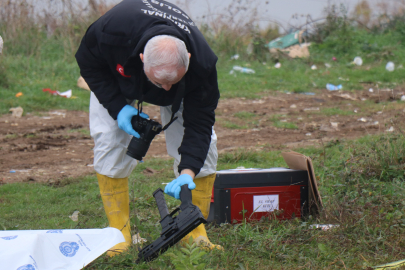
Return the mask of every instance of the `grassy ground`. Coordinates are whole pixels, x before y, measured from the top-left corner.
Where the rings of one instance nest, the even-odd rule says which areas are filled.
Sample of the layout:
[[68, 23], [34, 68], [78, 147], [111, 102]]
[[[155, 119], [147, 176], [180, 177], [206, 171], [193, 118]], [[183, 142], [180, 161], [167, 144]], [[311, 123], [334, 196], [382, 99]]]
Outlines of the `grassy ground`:
[[[319, 217], [312, 217], [305, 221], [297, 219], [286, 221], [266, 220], [261, 222], [233, 225], [228, 224], [217, 227], [209, 227], [208, 233], [212, 241], [221, 245], [225, 248], [224, 252], [217, 251], [207, 252], [192, 246], [185, 249], [176, 246], [150, 264], [134, 265], [137, 252], [135, 247], [126, 255], [117, 256], [112, 259], [100, 257], [84, 269], [194, 269], [193, 265], [204, 269], [360, 269], [405, 258], [404, 171], [405, 144], [403, 135], [394, 134], [389, 136], [365, 137], [357, 141], [333, 142], [320, 149], [297, 149], [301, 152], [312, 157], [325, 207]], [[9, 184], [0, 186], [0, 226], [6, 230], [45, 229], [100, 228], [108, 225], [98, 191], [97, 180], [93, 175], [82, 179], [71, 179], [54, 186], [42, 184]], [[140, 232], [141, 236], [149, 240], [157, 239], [160, 231], [159, 218], [152, 193], [157, 187], [163, 187], [161, 183], [170, 181], [172, 176], [172, 160], [150, 159], [139, 165], [130, 177], [131, 219], [133, 233]], [[271, 167], [286, 166], [279, 152], [248, 152], [238, 151], [220, 156], [219, 169], [234, 168], [238, 166], [267, 168]], [[312, 229], [308, 225], [320, 223], [341, 225], [340, 227], [327, 231]], [[176, 207], [179, 202], [166, 196], [169, 209]], [[78, 223], [73, 221], [68, 217], [76, 210], [80, 211]], [[146, 168], [151, 168], [159, 172], [150, 177], [142, 173]]]
[[[404, 167], [405, 149], [403, 134], [395, 134], [388, 136], [367, 137], [354, 141], [333, 141], [321, 148], [296, 149], [300, 152], [312, 157], [325, 206], [319, 217], [312, 217], [305, 221], [299, 220], [281, 221], [271, 220], [255, 223], [209, 227], [208, 233], [212, 241], [225, 247], [225, 252], [215, 251], [208, 253], [192, 246], [185, 250], [176, 246], [151, 264], [133, 265], [137, 252], [135, 247], [127, 254], [110, 259], [100, 257], [85, 269], [308, 269], [362, 269], [375, 265], [405, 258], [405, 238]], [[404, 83], [403, 69], [397, 68], [393, 73], [385, 70], [385, 63], [393, 60], [397, 67], [405, 63], [405, 53], [400, 32], [390, 31], [375, 34], [349, 28], [325, 39], [322, 44], [311, 46], [311, 58], [305, 60], [284, 58], [276, 59], [268, 55], [261, 56], [259, 61], [245, 55], [239, 60], [230, 60], [230, 56], [238, 51], [219, 52], [218, 75], [222, 98], [240, 97], [259, 98], [261, 93], [266, 91], [315, 92], [325, 87], [326, 83], [342, 84], [344, 90], [354, 91], [365, 88], [364, 81], [383, 88], [401, 87]], [[26, 113], [53, 109], [88, 110], [89, 92], [75, 87], [79, 72], [73, 57], [74, 49], [67, 49], [66, 40], [56, 36], [31, 42], [32, 37], [19, 47], [5, 38], [5, 52], [0, 58], [0, 113], [5, 114], [11, 107], [22, 106]], [[80, 179], [69, 179], [57, 185], [33, 184], [9, 184], [0, 186], [0, 228], [7, 230], [42, 229], [100, 228], [108, 226], [99, 194], [96, 177], [91, 176]], [[140, 232], [143, 237], [149, 240], [157, 238], [160, 231], [158, 214], [152, 195], [153, 190], [172, 179], [172, 165], [170, 160], [152, 159], [139, 165], [130, 177], [131, 195], [131, 219], [133, 233]], [[279, 152], [246, 152], [242, 150], [220, 156], [218, 169], [234, 168], [239, 166], [264, 168], [286, 166]], [[42, 92], [43, 87], [61, 91], [72, 89], [75, 99], [65, 99]], [[328, 223], [340, 225], [337, 229], [326, 231], [310, 229], [309, 224]], [[228, 126], [234, 128], [248, 128], [254, 115], [241, 111], [236, 117], [247, 122], [246, 126]], [[255, 69], [255, 74], [230, 73], [234, 65]], [[353, 112], [336, 108], [321, 113], [346, 115]], [[288, 125], [275, 116], [273, 123], [281, 127], [295, 129], [295, 124]], [[355, 56], [361, 56], [365, 62], [360, 68], [350, 63]], [[160, 172], [150, 177], [141, 173], [148, 167]], [[68, 217], [76, 210], [80, 211], [79, 222], [74, 222]], [[166, 197], [170, 209], [178, 205], [178, 201]], [[282, 65], [280, 69], [273, 68], [278, 60]], [[35, 44], [39, 49], [31, 50], [29, 44]], [[14, 97], [17, 92], [23, 92], [23, 97]], [[317, 65], [316, 71], [311, 69], [311, 65]], [[331, 64], [330, 68], [325, 68], [325, 63]]]

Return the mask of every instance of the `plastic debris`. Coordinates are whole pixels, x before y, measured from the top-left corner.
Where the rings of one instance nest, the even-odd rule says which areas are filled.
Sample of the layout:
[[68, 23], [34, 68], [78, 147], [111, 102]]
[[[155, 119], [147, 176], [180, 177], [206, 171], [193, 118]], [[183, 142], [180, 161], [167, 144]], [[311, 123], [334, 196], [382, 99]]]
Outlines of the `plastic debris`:
[[19, 118], [21, 118], [23, 114], [23, 108], [19, 106], [20, 107], [11, 108], [8, 110], [12, 112], [12, 117]]
[[60, 92], [56, 90], [52, 90], [49, 88], [45, 88], [44, 90], [43, 88], [43, 92], [48, 92], [53, 95], [61, 96], [67, 98], [71, 98], [72, 96], [72, 90], [70, 89], [64, 92]]
[[395, 64], [394, 63], [390, 61], [390, 63], [389, 61], [386, 65], [386, 70], [390, 72], [394, 71], [395, 67]]
[[311, 133], [307, 133], [304, 135], [308, 136], [312, 136], [312, 134]]
[[363, 118], [359, 118], [357, 121], [363, 122], [367, 122], [368, 120], [366, 118], [362, 117]]
[[238, 60], [239, 58], [239, 54], [236, 54], [232, 56], [231, 59], [232, 60]]
[[405, 95], [404, 95], [402, 96], [401, 97], [401, 101], [405, 101]]
[[335, 91], [339, 90], [343, 88], [341, 84], [336, 86], [337, 85], [334, 85], [329, 83], [327, 84], [326, 85], [326, 89], [330, 91]]
[[332, 57], [333, 62], [334, 61], [337, 61], [337, 58], [336, 57]]
[[333, 228], [337, 228], [341, 225], [325, 224], [312, 224], [314, 225], [310, 225], [309, 228], [314, 229], [320, 229], [324, 231], [326, 231]]
[[369, 90], [370, 93], [373, 93], [373, 89], [371, 87]]
[[15, 170], [11, 170], [8, 172], [12, 173], [16, 173], [16, 171]]
[[289, 107], [293, 109], [297, 108], [298, 107], [294, 104], [293, 104]]
[[274, 67], [278, 69], [279, 68], [281, 67], [281, 63], [279, 62], [277, 63], [276, 63]]
[[355, 108], [354, 113], [357, 113], [358, 111], [358, 109], [356, 109]]
[[331, 68], [331, 65], [328, 63], [326, 63], [324, 64], [326, 68]]
[[23, 93], [22, 92], [18, 92], [15, 96], [15, 97], [19, 98], [17, 97], [23, 96]]
[[78, 216], [80, 212], [78, 211], [74, 211], [72, 215], [68, 217], [71, 219], [71, 220], [77, 222], [78, 220]]
[[317, 66], [316, 65], [312, 65], [311, 68], [312, 70], [316, 70], [317, 68]]
[[239, 66], [233, 66], [233, 70], [238, 71], [242, 73], [246, 73], [251, 74], [256, 72], [253, 69], [241, 67]]
[[306, 92], [302, 94], [306, 95], [313, 96], [316, 94], [312, 92]]
[[338, 128], [338, 124], [340, 123], [337, 122], [330, 122], [332, 127], [337, 129]]
[[319, 107], [313, 107], [309, 108], [304, 108], [304, 111], [319, 111], [320, 110]]
[[2, 54], [3, 46], [3, 40], [1, 36], [0, 37], [0, 54]]
[[65, 229], [43, 230], [8, 230], [0, 231], [0, 241], [1, 269], [37, 270], [42, 269], [63, 269], [76, 270], [83, 269], [88, 264], [117, 244], [125, 241], [123, 234], [118, 229], [109, 227], [104, 229]]
[[347, 78], [340, 77], [337, 79], [344, 81], [348, 81], [351, 79]]
[[390, 127], [390, 128], [385, 131], [389, 132], [393, 132], [395, 130], [393, 126]]
[[139, 233], [136, 234], [132, 236], [132, 241], [134, 245], [139, 244], [141, 244], [147, 242], [147, 240], [143, 238], [139, 235]]
[[354, 64], [358, 66], [360, 66], [364, 63], [363, 62], [362, 58], [357, 56], [357, 57], [354, 58], [353, 63]]

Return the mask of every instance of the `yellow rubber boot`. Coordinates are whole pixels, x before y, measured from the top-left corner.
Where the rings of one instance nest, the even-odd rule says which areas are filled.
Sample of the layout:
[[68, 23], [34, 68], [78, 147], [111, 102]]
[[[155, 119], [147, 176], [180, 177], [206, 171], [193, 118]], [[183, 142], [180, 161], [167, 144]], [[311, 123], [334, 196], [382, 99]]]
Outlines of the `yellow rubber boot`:
[[123, 234], [126, 241], [116, 245], [107, 251], [107, 255], [111, 257], [121, 253], [127, 250], [131, 244], [131, 238], [129, 216], [129, 201], [128, 178], [111, 178], [103, 175], [97, 174], [98, 181], [101, 195], [105, 211], [109, 222], [109, 226], [119, 229]]
[[[192, 203], [199, 207], [205, 219], [207, 219], [209, 213], [212, 194], [213, 185], [216, 177], [215, 173], [205, 177], [194, 179], [194, 183], [196, 184], [196, 188], [192, 192]], [[189, 243], [191, 237], [193, 238], [193, 242], [197, 244], [198, 246], [205, 247], [211, 250], [215, 248], [218, 249], [223, 250], [223, 246], [212, 244], [208, 238], [204, 224], [201, 224], [196, 228], [184, 237], [181, 241], [181, 246]]]

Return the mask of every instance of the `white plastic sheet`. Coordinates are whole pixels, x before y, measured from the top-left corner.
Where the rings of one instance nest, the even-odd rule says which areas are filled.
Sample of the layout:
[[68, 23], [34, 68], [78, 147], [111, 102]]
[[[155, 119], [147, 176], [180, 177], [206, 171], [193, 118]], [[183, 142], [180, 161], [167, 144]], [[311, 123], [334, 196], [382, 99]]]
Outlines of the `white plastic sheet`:
[[15, 270], [77, 270], [81, 269], [112, 247], [117, 244], [125, 241], [121, 232], [117, 229], [111, 227], [103, 229], [53, 230], [33, 230], [11, 231], [0, 231], [0, 269]]

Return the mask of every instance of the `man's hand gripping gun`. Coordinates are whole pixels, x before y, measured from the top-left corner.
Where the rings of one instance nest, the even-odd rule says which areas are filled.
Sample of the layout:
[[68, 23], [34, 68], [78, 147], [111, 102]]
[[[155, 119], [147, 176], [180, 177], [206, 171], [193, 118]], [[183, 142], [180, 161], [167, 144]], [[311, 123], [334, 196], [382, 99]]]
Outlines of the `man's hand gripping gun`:
[[[153, 194], [157, 204], [161, 218], [160, 222], [162, 227], [161, 235], [159, 238], [149, 245], [140, 250], [136, 263], [143, 261], [151, 261], [155, 259], [169, 248], [178, 242], [191, 231], [201, 224], [206, 222], [205, 218], [198, 207], [192, 204], [192, 195], [190, 190], [187, 185], [182, 185], [180, 195], [181, 205], [174, 210], [170, 215], [164, 198], [164, 194], [162, 189], [158, 188]], [[173, 217], [178, 211], [179, 213], [177, 216]]]

